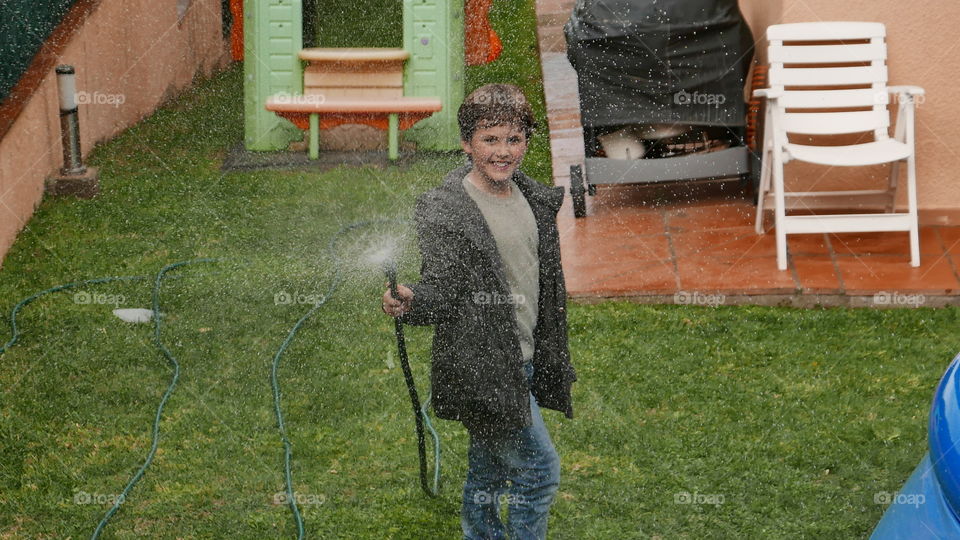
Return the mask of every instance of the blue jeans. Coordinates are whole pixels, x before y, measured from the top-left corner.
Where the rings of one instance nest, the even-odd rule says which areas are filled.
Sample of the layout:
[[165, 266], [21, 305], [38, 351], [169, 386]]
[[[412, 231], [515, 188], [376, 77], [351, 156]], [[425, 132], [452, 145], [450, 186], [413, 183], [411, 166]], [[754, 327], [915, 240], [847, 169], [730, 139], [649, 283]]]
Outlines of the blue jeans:
[[[502, 432], [491, 435], [471, 432], [468, 454], [468, 472], [463, 494], [461, 522], [465, 540], [500, 540], [508, 537], [512, 540], [542, 540], [546, 538], [548, 513], [559, 485], [560, 461], [543, 421], [538, 405], [531, 393], [530, 400], [532, 424], [519, 430]], [[508, 518], [506, 529], [500, 518], [501, 502], [507, 502]], [[524, 366], [529, 382], [533, 371], [532, 363]]]

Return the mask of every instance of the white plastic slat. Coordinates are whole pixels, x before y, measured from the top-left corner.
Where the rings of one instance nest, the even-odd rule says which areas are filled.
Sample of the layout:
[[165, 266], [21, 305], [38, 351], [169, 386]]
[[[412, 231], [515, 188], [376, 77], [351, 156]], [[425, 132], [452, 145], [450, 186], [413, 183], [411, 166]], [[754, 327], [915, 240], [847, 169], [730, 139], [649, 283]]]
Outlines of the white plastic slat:
[[783, 114], [785, 131], [791, 133], [815, 135], [842, 134], [872, 131], [889, 127], [889, 117], [886, 111], [871, 111], [824, 113], [787, 113]]
[[772, 67], [769, 72], [769, 79], [771, 87], [782, 86], [821, 86], [846, 85], [885, 84], [888, 79], [886, 65], [870, 66], [823, 68], [785, 68], [780, 65]]
[[[785, 193], [785, 210], [834, 210], [845, 206], [866, 209], [885, 209], [892, 201], [892, 192], [885, 190], [877, 193], [868, 193], [864, 192], [854, 193], [848, 191], [838, 192], [794, 193], [796, 192]], [[775, 203], [774, 196], [771, 192], [764, 197], [764, 207], [772, 208]], [[855, 205], [850, 204], [855, 200]]]
[[804, 109], [870, 107], [881, 105], [887, 105], [889, 101], [889, 93], [884, 90], [864, 89], [853, 89], [849, 90], [827, 90], [787, 91], [778, 101], [784, 108], [793, 109]]
[[770, 63], [801, 64], [848, 63], [859, 62], [869, 62], [886, 59], [886, 47], [883, 42], [876, 43], [840, 45], [828, 45], [788, 46], [776, 44], [770, 46], [768, 55]]
[[916, 217], [905, 213], [888, 213], [884, 214], [856, 214], [825, 216], [787, 216], [783, 223], [786, 234], [797, 233], [822, 233], [831, 232], [835, 233], [854, 232], [882, 232], [909, 231], [915, 222]]
[[882, 23], [864, 22], [815, 22], [811, 23], [796, 23], [768, 26], [767, 33], [768, 41], [827, 41], [850, 40], [862, 40], [885, 36], [885, 28]]

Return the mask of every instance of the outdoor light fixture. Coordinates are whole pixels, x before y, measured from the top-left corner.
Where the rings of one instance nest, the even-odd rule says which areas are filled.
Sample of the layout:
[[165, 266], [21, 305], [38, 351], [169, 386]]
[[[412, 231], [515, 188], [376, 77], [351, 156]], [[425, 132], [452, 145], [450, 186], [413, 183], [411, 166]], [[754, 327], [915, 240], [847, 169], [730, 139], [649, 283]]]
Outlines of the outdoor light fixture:
[[99, 192], [99, 176], [96, 168], [87, 168], [82, 161], [75, 70], [72, 65], [58, 65], [56, 70], [59, 93], [59, 109], [63, 155], [63, 165], [58, 176], [48, 178], [46, 190], [55, 195], [73, 195], [83, 198], [91, 198]]
[[60, 172], [64, 175], [79, 174], [85, 173], [86, 169], [82, 162], [80, 143], [78, 109], [76, 97], [76, 91], [75, 70], [73, 66], [67, 65], [59, 65], [56, 69], [59, 92], [61, 135], [63, 151], [63, 167]]

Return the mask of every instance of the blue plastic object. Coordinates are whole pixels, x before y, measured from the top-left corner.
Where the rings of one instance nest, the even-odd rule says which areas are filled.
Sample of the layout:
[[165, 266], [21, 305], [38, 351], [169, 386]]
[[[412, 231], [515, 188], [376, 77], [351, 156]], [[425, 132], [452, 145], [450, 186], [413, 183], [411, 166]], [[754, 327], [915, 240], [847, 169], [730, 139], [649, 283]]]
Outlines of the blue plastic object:
[[871, 540], [916, 540], [953, 539], [960, 538], [960, 524], [951, 510], [931, 465], [929, 453], [924, 458], [898, 493], [894, 494], [882, 493], [875, 497], [875, 502], [890, 504], [871, 536]]
[[948, 367], [935, 392], [929, 420], [929, 451], [899, 492], [895, 494], [879, 494], [878, 503], [885, 503], [890, 505], [871, 536], [871, 540], [888, 540], [899, 539], [908, 540], [960, 538], [960, 454], [960, 359], [959, 354]]
[[958, 355], [947, 369], [935, 393], [930, 415], [929, 432], [930, 457], [934, 467], [934, 471], [955, 516], [960, 508], [960, 450], [958, 446], [960, 442], [960, 400], [960, 355]]

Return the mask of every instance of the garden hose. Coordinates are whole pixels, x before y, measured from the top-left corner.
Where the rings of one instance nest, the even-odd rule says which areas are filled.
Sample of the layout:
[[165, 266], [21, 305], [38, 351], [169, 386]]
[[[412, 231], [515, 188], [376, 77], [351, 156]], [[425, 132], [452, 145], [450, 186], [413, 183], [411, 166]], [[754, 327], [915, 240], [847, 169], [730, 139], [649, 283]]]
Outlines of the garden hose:
[[[158, 406], [153, 423], [151, 448], [144, 462], [127, 484], [112, 506], [98, 524], [92, 535], [92, 540], [96, 540], [120, 506], [151, 464], [157, 451], [159, 439], [159, 425], [163, 410], [179, 379], [180, 369], [179, 363], [162, 341], [159, 293], [167, 272], [185, 265], [218, 261], [222, 259], [204, 258], [178, 262], [166, 265], [156, 274], [152, 295], [152, 305], [154, 325], [154, 344], [162, 353], [173, 370], [170, 382]], [[440, 471], [440, 442], [427, 413], [430, 397], [421, 406], [407, 356], [402, 324], [395, 319], [396, 331], [402, 367], [413, 407], [418, 439], [421, 487], [428, 496], [435, 496], [439, 493]], [[277, 374], [281, 357], [305, 322], [330, 298], [339, 287], [343, 279], [340, 267], [336, 263], [333, 279], [326, 294], [305, 313], [290, 330], [274, 356], [271, 371], [271, 381], [276, 419], [284, 447], [284, 475], [287, 500], [292, 513], [300, 540], [304, 538], [305, 530], [302, 517], [294, 494], [291, 468], [292, 456], [292, 445], [287, 436], [281, 405], [281, 393]], [[118, 276], [98, 278], [68, 283], [38, 292], [18, 302], [11, 312], [10, 319], [12, 338], [0, 348], [1, 355], [18, 342], [19, 334], [16, 319], [19, 311], [33, 301], [48, 294], [87, 285], [119, 281], [145, 280], [149, 276]], [[397, 222], [393, 220], [375, 220], [359, 222], [344, 226], [332, 237], [328, 245], [328, 253], [339, 263], [335, 255], [335, 247], [338, 239], [349, 232], [366, 226]], [[434, 443], [434, 476], [432, 490], [428, 485], [426, 477], [426, 464], [424, 422], [431, 433]], [[396, 267], [391, 263], [392, 272], [388, 274], [392, 293], [396, 298]]]
[[18, 302], [12, 310], [10, 316], [10, 323], [12, 330], [12, 337], [7, 343], [0, 347], [0, 356], [4, 353], [11, 347], [19, 341], [19, 330], [16, 319], [18, 313], [21, 309], [35, 300], [48, 294], [82, 286], [117, 281], [126, 281], [143, 280], [148, 278], [148, 276], [117, 276], [115, 277], [103, 277], [68, 283], [49, 288], [27, 297]]
[[[160, 331], [161, 321], [159, 305], [159, 288], [167, 272], [177, 267], [195, 263], [212, 262], [217, 259], [198, 259], [170, 264], [163, 267], [156, 276], [152, 296], [153, 319], [155, 324], [154, 342], [163, 353], [174, 370], [170, 383], [158, 407], [153, 424], [151, 449], [144, 463], [131, 479], [108, 511], [101, 520], [92, 535], [91, 539], [97, 539], [102, 531], [134, 486], [138, 482], [152, 462], [158, 446], [159, 424], [165, 404], [174, 389], [179, 376], [179, 364], [160, 340]], [[29, 296], [18, 302], [11, 311], [10, 322], [12, 333], [11, 339], [0, 348], [1, 355], [19, 341], [19, 330], [16, 319], [19, 311], [28, 304], [45, 295], [82, 286], [119, 281], [130, 281], [145, 280], [149, 276], [112, 276], [72, 282], [49, 288]]]
[[158, 447], [159, 431], [159, 426], [164, 406], [175, 388], [179, 376], [180, 368], [177, 360], [161, 341], [161, 323], [159, 295], [162, 282], [166, 273], [172, 269], [191, 264], [214, 262], [218, 259], [194, 259], [196, 260], [183, 261], [166, 265], [158, 273], [155, 279], [152, 294], [152, 303], [154, 326], [154, 343], [163, 354], [172, 368], [173, 372], [170, 383], [158, 406], [153, 424], [153, 429], [151, 447], [146, 459], [140, 468], [129, 481], [121, 493], [99, 523], [91, 537], [92, 540], [99, 538], [100, 534], [111, 518], [116, 513], [128, 494], [143, 475], [152, 462]]
[[[426, 414], [426, 410], [429, 400], [421, 406], [408, 359], [402, 322], [399, 317], [394, 317], [396, 339], [401, 366], [408, 390], [414, 414], [417, 437], [421, 488], [429, 497], [436, 497], [439, 492], [440, 460], [439, 440]], [[435, 461], [434, 470], [434, 483], [432, 489], [428, 486], [424, 429], [424, 418], [429, 426], [435, 443], [434, 452]], [[384, 271], [388, 279], [391, 295], [394, 299], [400, 300], [397, 289], [397, 270], [396, 265], [393, 261], [389, 261], [384, 264]]]
[[[284, 467], [287, 501], [297, 526], [298, 540], [302, 540], [304, 536], [304, 526], [293, 488], [291, 468], [292, 454], [292, 446], [287, 436], [281, 406], [281, 396], [277, 372], [282, 355], [305, 322], [324, 304], [330, 299], [339, 287], [343, 279], [343, 274], [336, 253], [337, 241], [347, 233], [370, 225], [396, 224], [398, 220], [373, 220], [353, 223], [342, 227], [330, 240], [327, 247], [327, 254], [335, 261], [334, 276], [326, 293], [298, 321], [291, 329], [275, 355], [271, 372], [271, 381], [273, 392], [275, 413], [284, 448]], [[405, 376], [414, 404], [414, 412], [418, 429], [418, 439], [420, 443], [421, 467], [421, 484], [429, 495], [433, 495], [439, 487], [439, 438], [429, 421], [426, 411], [429, 400], [420, 408], [409, 366], [406, 360], [405, 345], [401, 357]], [[435, 466], [434, 493], [426, 488], [425, 456], [423, 446], [423, 436], [420, 414], [426, 419], [435, 443]]]

